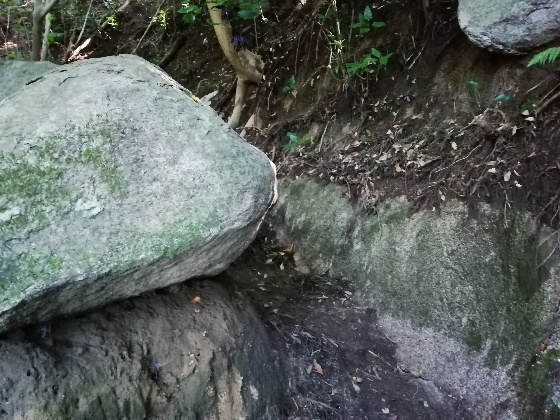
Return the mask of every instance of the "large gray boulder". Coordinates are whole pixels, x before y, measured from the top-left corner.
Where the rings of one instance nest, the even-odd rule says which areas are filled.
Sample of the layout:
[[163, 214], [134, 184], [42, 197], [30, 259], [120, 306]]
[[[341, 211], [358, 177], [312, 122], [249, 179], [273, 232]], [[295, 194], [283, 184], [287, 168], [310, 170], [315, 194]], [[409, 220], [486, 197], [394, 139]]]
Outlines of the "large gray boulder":
[[545, 44], [554, 40], [560, 38], [560, 0], [500, 0], [496, 1], [480, 0], [459, 0], [458, 13], [460, 27], [467, 34], [471, 41], [483, 48], [504, 53], [517, 54], [522, 53]]
[[[268, 337], [258, 316], [245, 299], [236, 294], [232, 295], [216, 281], [198, 280], [167, 288], [156, 294], [133, 298], [71, 320], [63, 320], [19, 330], [0, 339], [0, 368], [2, 383], [0, 390], [0, 418], [28, 420], [95, 420], [99, 419], [130, 420], [208, 419], [221, 420], [276, 420], [281, 418], [279, 411], [283, 386], [277, 359], [271, 351]], [[200, 304], [190, 302], [197, 296], [201, 298]]]
[[0, 332], [55, 316], [84, 310], [194, 277], [217, 274], [239, 255], [252, 240], [275, 194], [275, 171], [265, 155], [245, 142], [210, 110], [156, 67], [135, 56], [120, 56], [81, 62], [57, 68], [30, 80], [20, 89], [1, 101], [0, 130]]

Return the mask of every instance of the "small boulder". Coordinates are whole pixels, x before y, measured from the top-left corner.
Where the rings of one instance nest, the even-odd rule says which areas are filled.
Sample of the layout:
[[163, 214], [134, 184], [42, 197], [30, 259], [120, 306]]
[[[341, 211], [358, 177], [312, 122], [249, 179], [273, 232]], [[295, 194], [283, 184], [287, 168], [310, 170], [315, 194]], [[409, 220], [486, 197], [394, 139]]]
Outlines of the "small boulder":
[[267, 157], [228, 128], [215, 113], [155, 66], [134, 55], [89, 60], [63, 66], [29, 78], [19, 89], [1, 101], [0, 129], [0, 332], [63, 314], [81, 311], [194, 277], [217, 274], [229, 265], [251, 242], [275, 194], [275, 170]]
[[498, 1], [478, 0], [459, 0], [458, 17], [460, 26], [473, 43], [488, 50], [511, 54], [521, 54], [550, 42], [560, 37], [560, 0], [502, 0]]

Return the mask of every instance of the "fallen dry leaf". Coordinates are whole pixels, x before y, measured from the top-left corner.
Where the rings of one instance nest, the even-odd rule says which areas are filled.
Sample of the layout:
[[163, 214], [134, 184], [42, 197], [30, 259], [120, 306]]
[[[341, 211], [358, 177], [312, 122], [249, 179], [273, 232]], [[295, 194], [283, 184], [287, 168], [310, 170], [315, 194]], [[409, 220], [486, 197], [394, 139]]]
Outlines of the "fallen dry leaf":
[[511, 176], [511, 171], [509, 171], [505, 173], [504, 176], [504, 181], [506, 182], [510, 180]]
[[315, 370], [318, 374], [323, 375], [323, 371], [322, 367], [318, 364], [316, 360], [313, 361], [313, 366]]
[[192, 303], [199, 304], [201, 303], [201, 298], [198, 296], [192, 299]]
[[287, 247], [282, 250], [282, 251], [286, 253], [290, 254], [292, 253], [292, 249], [291, 247]]
[[271, 259], [267, 259], [265, 262], [265, 264], [272, 264], [273, 262], [273, 260]]

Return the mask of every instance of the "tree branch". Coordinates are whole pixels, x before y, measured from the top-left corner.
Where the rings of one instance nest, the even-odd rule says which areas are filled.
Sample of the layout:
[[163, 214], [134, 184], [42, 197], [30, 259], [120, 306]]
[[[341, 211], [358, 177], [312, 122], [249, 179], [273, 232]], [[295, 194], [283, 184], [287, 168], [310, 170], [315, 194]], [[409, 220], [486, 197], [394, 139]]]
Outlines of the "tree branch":
[[32, 35], [32, 42], [31, 61], [39, 61], [41, 58], [41, 53], [42, 37], [44, 21], [46, 16], [58, 1], [59, 0], [50, 0], [45, 4], [43, 4], [42, 0], [34, 0], [33, 20]]
[[207, 5], [216, 35], [221, 48], [225, 56], [235, 70], [237, 77], [236, 93], [234, 109], [228, 121], [228, 125], [232, 128], [236, 128], [239, 124], [241, 114], [245, 105], [247, 88], [251, 84], [259, 84], [262, 79], [262, 72], [265, 64], [259, 55], [245, 49], [238, 53], [235, 49], [232, 39], [231, 27], [222, 20], [222, 10], [217, 7], [217, 3], [211, 0], [207, 0]]
[[[253, 54], [256, 62], [254, 66], [243, 62], [235, 49], [232, 39], [232, 35], [230, 26], [224, 23], [222, 19], [222, 10], [218, 8], [215, 2], [208, 0], [207, 4], [217, 38], [221, 48], [224, 54], [240, 78], [258, 84], [262, 78], [262, 67], [264, 67], [262, 61], [258, 55]], [[258, 65], [261, 69], [261, 72], [257, 67]]]
[[44, 18], [45, 18], [48, 13], [50, 13], [50, 12], [54, 6], [58, 1], [59, 0], [50, 0], [44, 7], [42, 11], [43, 16], [41, 17]]

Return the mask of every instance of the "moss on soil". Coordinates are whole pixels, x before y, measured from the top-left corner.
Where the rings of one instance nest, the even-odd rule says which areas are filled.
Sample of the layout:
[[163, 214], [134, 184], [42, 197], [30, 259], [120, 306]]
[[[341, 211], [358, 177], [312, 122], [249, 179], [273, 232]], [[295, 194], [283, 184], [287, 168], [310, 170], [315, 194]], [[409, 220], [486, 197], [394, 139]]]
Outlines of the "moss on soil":
[[521, 374], [519, 383], [524, 403], [522, 419], [527, 420], [537, 419], [550, 420], [560, 419], [560, 410], [554, 403], [550, 404], [547, 403], [551, 390], [551, 383], [554, 377], [557, 377], [560, 371], [560, 350], [553, 348], [549, 348], [545, 352], [537, 354], [533, 356]]

